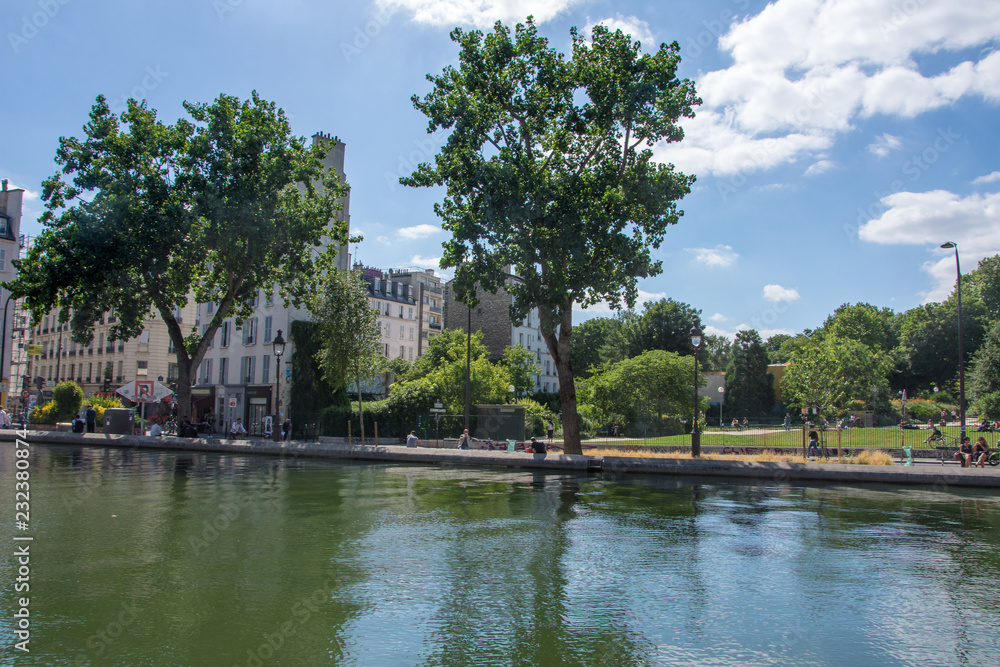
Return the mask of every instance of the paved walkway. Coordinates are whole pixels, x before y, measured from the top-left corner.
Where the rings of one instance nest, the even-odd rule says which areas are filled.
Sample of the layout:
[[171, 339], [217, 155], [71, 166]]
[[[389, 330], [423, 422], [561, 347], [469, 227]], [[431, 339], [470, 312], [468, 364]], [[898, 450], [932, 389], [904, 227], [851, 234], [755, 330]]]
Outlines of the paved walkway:
[[[780, 462], [567, 455], [557, 453], [539, 454], [499, 451], [422, 448], [408, 448], [403, 445], [368, 446], [294, 441], [286, 442], [209, 439], [188, 439], [169, 436], [155, 438], [139, 436], [71, 433], [47, 431], [28, 431], [25, 440], [30, 444], [79, 445], [178, 451], [205, 451], [278, 456], [293, 458], [299, 457], [458, 466], [476, 466], [571, 471], [612, 474], [649, 474], [744, 478], [760, 483], [788, 483], [794, 481], [830, 482], [838, 484], [898, 484], [926, 486], [933, 490], [945, 490], [951, 487], [1000, 488], [1000, 467], [963, 469], [955, 463], [921, 462], [913, 466], [872, 466], [809, 462]], [[0, 430], [0, 442], [13, 442], [17, 437], [17, 430]]]

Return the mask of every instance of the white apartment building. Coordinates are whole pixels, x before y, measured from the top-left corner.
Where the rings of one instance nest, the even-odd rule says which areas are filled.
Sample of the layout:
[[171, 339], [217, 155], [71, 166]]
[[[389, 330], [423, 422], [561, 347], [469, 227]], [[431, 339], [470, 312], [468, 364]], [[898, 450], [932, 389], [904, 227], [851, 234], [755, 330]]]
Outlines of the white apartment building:
[[[291, 336], [292, 321], [310, 319], [309, 311], [284, 303], [274, 287], [259, 291], [254, 300], [254, 313], [238, 327], [233, 317], [227, 318], [217, 331], [199, 367], [193, 375], [195, 404], [199, 418], [211, 413], [215, 431], [228, 433], [231, 423], [240, 417], [250, 435], [262, 434], [265, 417], [277, 415], [279, 424], [289, 413], [288, 388], [292, 380], [291, 361], [295, 353], [295, 346]], [[323, 163], [345, 180], [345, 144], [336, 137], [321, 132], [312, 136], [313, 144], [324, 143], [330, 148]], [[197, 303], [197, 326], [204, 332], [212, 317], [216, 304]], [[279, 330], [287, 344], [280, 360], [280, 389], [278, 389], [278, 360], [273, 353], [273, 342]], [[336, 261], [337, 270], [347, 270], [350, 265], [347, 245], [340, 246]], [[345, 195], [337, 218], [350, 224], [349, 195]]]
[[[20, 408], [21, 377], [27, 369], [27, 321], [22, 313], [18, 313], [18, 305], [7, 290], [0, 288], [0, 297], [3, 301], [2, 342], [0, 353], [0, 404], [11, 410]], [[24, 191], [16, 188], [10, 189], [5, 178], [0, 185], [0, 282], [15, 279], [17, 272], [11, 261], [18, 258], [21, 246], [20, 226]]]

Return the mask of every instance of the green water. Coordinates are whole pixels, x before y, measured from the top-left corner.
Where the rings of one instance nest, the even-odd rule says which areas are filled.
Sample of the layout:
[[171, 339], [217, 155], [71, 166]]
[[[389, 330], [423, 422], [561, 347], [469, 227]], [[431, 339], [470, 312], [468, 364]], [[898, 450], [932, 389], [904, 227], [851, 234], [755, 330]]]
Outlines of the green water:
[[[585, 476], [389, 465], [359, 465], [254, 457], [35, 446], [30, 459], [30, 530], [18, 531], [14, 522], [15, 462], [12, 446], [0, 445], [0, 502], [5, 544], [0, 572], [0, 665], [800, 665], [994, 665], [1000, 663], [1000, 495], [974, 491], [891, 487], [865, 488], [738, 484], [719, 480]], [[14, 536], [30, 536], [30, 654], [15, 650], [18, 603]]]

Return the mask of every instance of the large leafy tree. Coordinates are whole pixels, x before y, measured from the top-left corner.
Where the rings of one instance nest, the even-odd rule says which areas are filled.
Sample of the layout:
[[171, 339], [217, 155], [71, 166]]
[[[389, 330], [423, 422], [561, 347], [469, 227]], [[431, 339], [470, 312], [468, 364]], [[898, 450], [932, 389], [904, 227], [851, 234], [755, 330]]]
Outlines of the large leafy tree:
[[970, 376], [970, 391], [974, 397], [979, 398], [989, 393], [1000, 392], [1000, 319], [992, 325], [984, 342], [977, 352], [973, 361]]
[[[957, 298], [954, 294], [943, 303], [931, 303], [906, 311], [901, 318], [900, 357], [905, 366], [901, 381], [905, 388], [913, 390], [931, 385], [943, 387], [948, 385], [956, 378], [958, 371], [958, 323]], [[962, 308], [963, 339], [966, 365], [979, 348], [985, 332], [986, 312], [982, 302], [973, 297], [963, 299]]]
[[898, 334], [894, 325], [895, 315], [891, 309], [887, 308], [880, 309], [868, 303], [842, 304], [825, 322], [822, 331], [823, 336], [829, 335], [856, 340], [874, 349], [884, 352], [891, 350], [898, 344]]
[[344, 387], [351, 378], [356, 383], [358, 391], [359, 417], [362, 443], [365, 439], [362, 394], [362, 381], [389, 367], [387, 361], [381, 352], [381, 327], [376, 309], [372, 307], [367, 288], [359, 271], [330, 271], [325, 276], [320, 288], [308, 298], [309, 308], [317, 325], [321, 346], [316, 358], [325, 380], [333, 387]]
[[521, 396], [533, 390], [536, 384], [535, 377], [543, 371], [537, 358], [536, 354], [519, 345], [515, 345], [505, 348], [500, 363], [507, 371], [517, 396]]
[[829, 337], [819, 341], [812, 341], [793, 355], [782, 381], [782, 390], [787, 404], [797, 407], [817, 407], [821, 414], [828, 414], [834, 410], [844, 409], [850, 400], [867, 398], [875, 391], [883, 392], [887, 387], [886, 377], [891, 368], [891, 360], [887, 355], [856, 340]]
[[629, 356], [637, 356], [648, 350], [658, 349], [685, 355], [692, 354], [690, 332], [701, 312], [687, 304], [665, 298], [658, 301], [645, 303], [643, 312], [639, 317], [630, 340]]
[[[189, 414], [191, 379], [220, 323], [228, 316], [245, 317], [252, 311], [248, 299], [277, 282], [281, 295], [296, 305], [311, 290], [320, 267], [327, 266], [338, 245], [347, 240], [347, 224], [334, 218], [347, 186], [324, 168], [322, 158], [328, 146], [307, 147], [303, 138], [293, 136], [284, 113], [254, 93], [250, 101], [223, 95], [210, 104], [184, 103], [190, 117], [171, 125], [158, 121], [154, 110], [132, 100], [119, 118], [112, 113], [104, 97], [97, 97], [82, 139], [61, 137], [56, 159], [62, 171], [43, 183], [44, 229], [19, 267], [19, 277], [7, 286], [14, 294], [24, 297], [35, 321], [52, 308], [60, 308], [62, 321], [71, 320], [74, 341], [85, 344], [92, 340], [94, 323], [111, 308], [119, 319], [110, 331], [110, 340], [138, 336], [152, 310], [162, 317], [178, 357], [178, 407], [182, 418]], [[198, 301], [218, 304], [204, 334], [179, 323], [174, 310], [193, 296]]]
[[988, 318], [992, 320], [1000, 319], [1000, 254], [982, 259], [976, 269], [963, 279], [963, 283], [967, 281], [971, 293], [976, 296], [986, 309]]
[[683, 357], [675, 353], [661, 350], [650, 350], [636, 357], [630, 358], [609, 367], [596, 374], [589, 384], [593, 402], [606, 412], [621, 414], [629, 418], [642, 414], [655, 414], [659, 423], [665, 414], [690, 414], [693, 410], [693, 379], [694, 365], [692, 356]]
[[608, 364], [618, 362], [625, 358], [623, 331], [623, 318], [592, 318], [574, 327], [570, 353], [572, 367], [577, 377], [589, 377], [598, 369]]
[[[539, 309], [540, 327], [558, 373], [566, 453], [581, 454], [575, 387], [570, 356], [573, 305], [608, 301], [612, 307], [636, 302], [638, 278], [660, 273], [660, 263], [650, 259], [650, 249], [660, 246], [668, 226], [677, 222], [681, 214], [675, 203], [688, 192], [693, 179], [653, 160], [651, 145], [682, 140], [679, 118], [692, 116], [697, 99], [692, 82], [676, 78], [680, 46], [663, 44], [654, 54], [645, 54], [626, 34], [595, 25], [590, 43], [574, 31], [571, 59], [550, 47], [530, 18], [512, 32], [498, 21], [492, 33], [453, 31], [450, 38], [460, 45], [458, 64], [428, 78], [433, 88], [424, 98], [413, 97], [414, 106], [429, 118], [428, 131], [452, 130], [434, 165], [424, 163], [402, 183], [413, 186], [447, 186], [446, 199], [434, 208], [453, 237], [445, 245], [441, 267], [456, 267], [456, 297], [467, 304], [474, 301], [477, 283], [491, 292], [504, 287], [514, 296], [510, 319], [521, 322], [532, 307]], [[506, 286], [508, 266], [521, 279]]]
[[768, 355], [758, 332], [754, 330], [741, 330], [737, 334], [730, 353], [730, 360], [726, 369], [725, 386], [726, 402], [735, 413], [746, 415], [762, 415], [770, 412], [774, 402], [773, 376], [767, 369], [769, 361]]

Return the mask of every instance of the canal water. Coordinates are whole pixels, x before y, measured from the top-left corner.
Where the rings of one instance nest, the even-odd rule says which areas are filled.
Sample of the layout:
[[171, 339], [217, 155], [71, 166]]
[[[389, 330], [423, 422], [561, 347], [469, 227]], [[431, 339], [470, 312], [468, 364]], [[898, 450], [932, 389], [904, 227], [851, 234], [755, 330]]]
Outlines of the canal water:
[[[16, 461], [13, 446], [0, 447], [0, 503], [5, 545], [0, 566], [0, 665], [290, 665], [425, 666], [494, 665], [997, 665], [1000, 656], [1000, 497], [990, 492], [941, 488], [815, 486], [664, 477], [622, 477], [295, 460], [247, 456], [33, 446], [30, 462], [30, 527], [19, 532], [14, 519]], [[19, 604], [14, 536], [30, 535], [30, 654], [16, 650]]]

